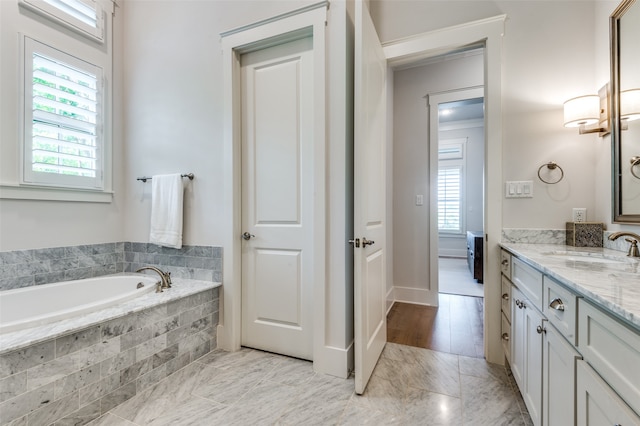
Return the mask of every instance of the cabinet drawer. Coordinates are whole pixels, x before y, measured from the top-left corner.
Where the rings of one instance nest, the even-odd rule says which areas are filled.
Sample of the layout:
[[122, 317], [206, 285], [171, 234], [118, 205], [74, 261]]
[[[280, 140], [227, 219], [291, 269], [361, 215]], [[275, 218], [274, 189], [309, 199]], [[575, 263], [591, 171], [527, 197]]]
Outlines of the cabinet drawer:
[[511, 326], [509, 321], [504, 314], [503, 310], [502, 321], [502, 336], [501, 334], [502, 341], [502, 345], [504, 350], [505, 356], [508, 362], [511, 363], [511, 345], [510, 341], [511, 335]]
[[593, 369], [583, 361], [577, 360], [577, 384], [576, 388], [577, 410], [577, 424], [588, 426], [615, 425], [640, 425], [640, 418], [634, 413]]
[[640, 365], [640, 333], [628, 327], [589, 303], [583, 299], [579, 299], [578, 320], [578, 349], [586, 360], [609, 385], [636, 413], [640, 413], [640, 369], [636, 367]]
[[576, 330], [577, 318], [577, 297], [575, 294], [563, 287], [550, 277], [544, 275], [543, 284], [543, 312], [548, 319], [556, 328], [574, 347], [577, 343], [577, 334]]
[[538, 310], [542, 312], [542, 295], [543, 291], [542, 278], [543, 274], [532, 267], [523, 262], [519, 258], [512, 257], [512, 281]]
[[511, 279], [511, 254], [505, 250], [501, 250], [501, 272], [509, 279]]
[[511, 283], [506, 277], [502, 276], [501, 295], [501, 309], [503, 313], [507, 318], [508, 321], [511, 321], [511, 306], [510, 302], [511, 298]]

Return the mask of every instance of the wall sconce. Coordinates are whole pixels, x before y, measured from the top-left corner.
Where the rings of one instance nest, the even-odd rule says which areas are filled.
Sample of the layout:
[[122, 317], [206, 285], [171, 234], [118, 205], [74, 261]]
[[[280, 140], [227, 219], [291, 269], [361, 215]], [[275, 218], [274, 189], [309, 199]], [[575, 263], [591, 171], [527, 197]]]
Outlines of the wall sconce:
[[[598, 95], [589, 95], [572, 98], [564, 103], [564, 127], [578, 127], [580, 134], [598, 133], [601, 138], [610, 133], [609, 119], [608, 115], [609, 107], [609, 84], [607, 84], [599, 90]], [[597, 123], [598, 127], [592, 128], [586, 126], [591, 126]]]
[[629, 89], [621, 92], [620, 96], [621, 120], [628, 122], [640, 119], [640, 89]]

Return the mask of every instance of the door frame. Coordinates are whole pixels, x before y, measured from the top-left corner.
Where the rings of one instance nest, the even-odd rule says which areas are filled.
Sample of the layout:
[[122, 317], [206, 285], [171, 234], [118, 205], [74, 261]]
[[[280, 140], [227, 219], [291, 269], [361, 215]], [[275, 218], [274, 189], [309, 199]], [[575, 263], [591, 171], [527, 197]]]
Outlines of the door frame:
[[223, 141], [223, 221], [227, 226], [223, 238], [225, 250], [223, 258], [223, 282], [220, 309], [220, 323], [217, 328], [218, 346], [229, 351], [239, 350], [241, 346], [242, 275], [241, 262], [241, 227], [242, 223], [241, 208], [241, 172], [242, 168], [241, 145], [241, 91], [240, 59], [242, 54], [309, 36], [313, 37], [314, 110], [313, 185], [314, 189], [313, 200], [313, 289], [314, 309], [313, 316], [314, 364], [324, 342], [325, 305], [326, 209], [326, 133], [325, 126], [326, 104], [325, 81], [326, 68], [325, 27], [328, 3], [324, 1], [300, 9], [226, 32], [221, 34], [224, 90]]
[[[477, 86], [475, 87], [464, 87], [443, 92], [434, 92], [427, 95], [429, 131], [428, 145], [429, 151], [429, 174], [431, 183], [438, 181], [439, 165], [439, 146], [440, 142], [439, 135], [438, 105], [443, 102], [452, 102], [458, 100], [483, 97], [483, 103], [485, 95], [483, 86]], [[430, 290], [431, 296], [437, 299], [431, 305], [438, 306], [437, 296], [439, 292], [439, 242], [438, 217], [438, 198], [437, 190], [431, 190], [429, 200], [429, 235], [437, 238], [430, 238], [429, 260], [430, 286]], [[483, 176], [486, 172], [483, 158]], [[487, 127], [485, 122], [482, 127]]]
[[501, 343], [500, 269], [499, 265], [502, 228], [502, 68], [503, 39], [507, 14], [493, 17], [416, 35], [399, 40], [382, 44], [389, 67], [396, 67], [419, 63], [423, 59], [444, 54], [464, 46], [483, 44], [485, 48], [484, 66], [485, 110], [485, 154], [484, 258], [485, 283], [484, 288], [484, 351], [486, 360], [493, 363], [504, 364], [504, 353]]

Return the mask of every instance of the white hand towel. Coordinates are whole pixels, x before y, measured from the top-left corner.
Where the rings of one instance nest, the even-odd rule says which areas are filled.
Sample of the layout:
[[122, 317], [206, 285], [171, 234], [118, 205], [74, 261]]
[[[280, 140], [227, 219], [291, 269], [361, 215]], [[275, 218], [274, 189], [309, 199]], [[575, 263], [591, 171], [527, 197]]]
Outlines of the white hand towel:
[[180, 174], [172, 174], [170, 175], [154, 175], [152, 178], [152, 202], [150, 236], [150, 242], [163, 246], [180, 249], [182, 245], [183, 221], [183, 186], [182, 179]]

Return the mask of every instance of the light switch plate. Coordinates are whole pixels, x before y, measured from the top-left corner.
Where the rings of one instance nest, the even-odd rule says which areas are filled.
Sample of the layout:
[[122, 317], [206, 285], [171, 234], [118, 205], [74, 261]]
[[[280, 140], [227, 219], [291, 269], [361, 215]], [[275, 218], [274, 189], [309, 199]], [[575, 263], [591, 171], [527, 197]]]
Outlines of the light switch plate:
[[423, 195], [416, 195], [415, 202], [416, 206], [422, 206], [424, 202], [423, 197]]
[[533, 198], [533, 181], [507, 181], [505, 187], [505, 198]]

